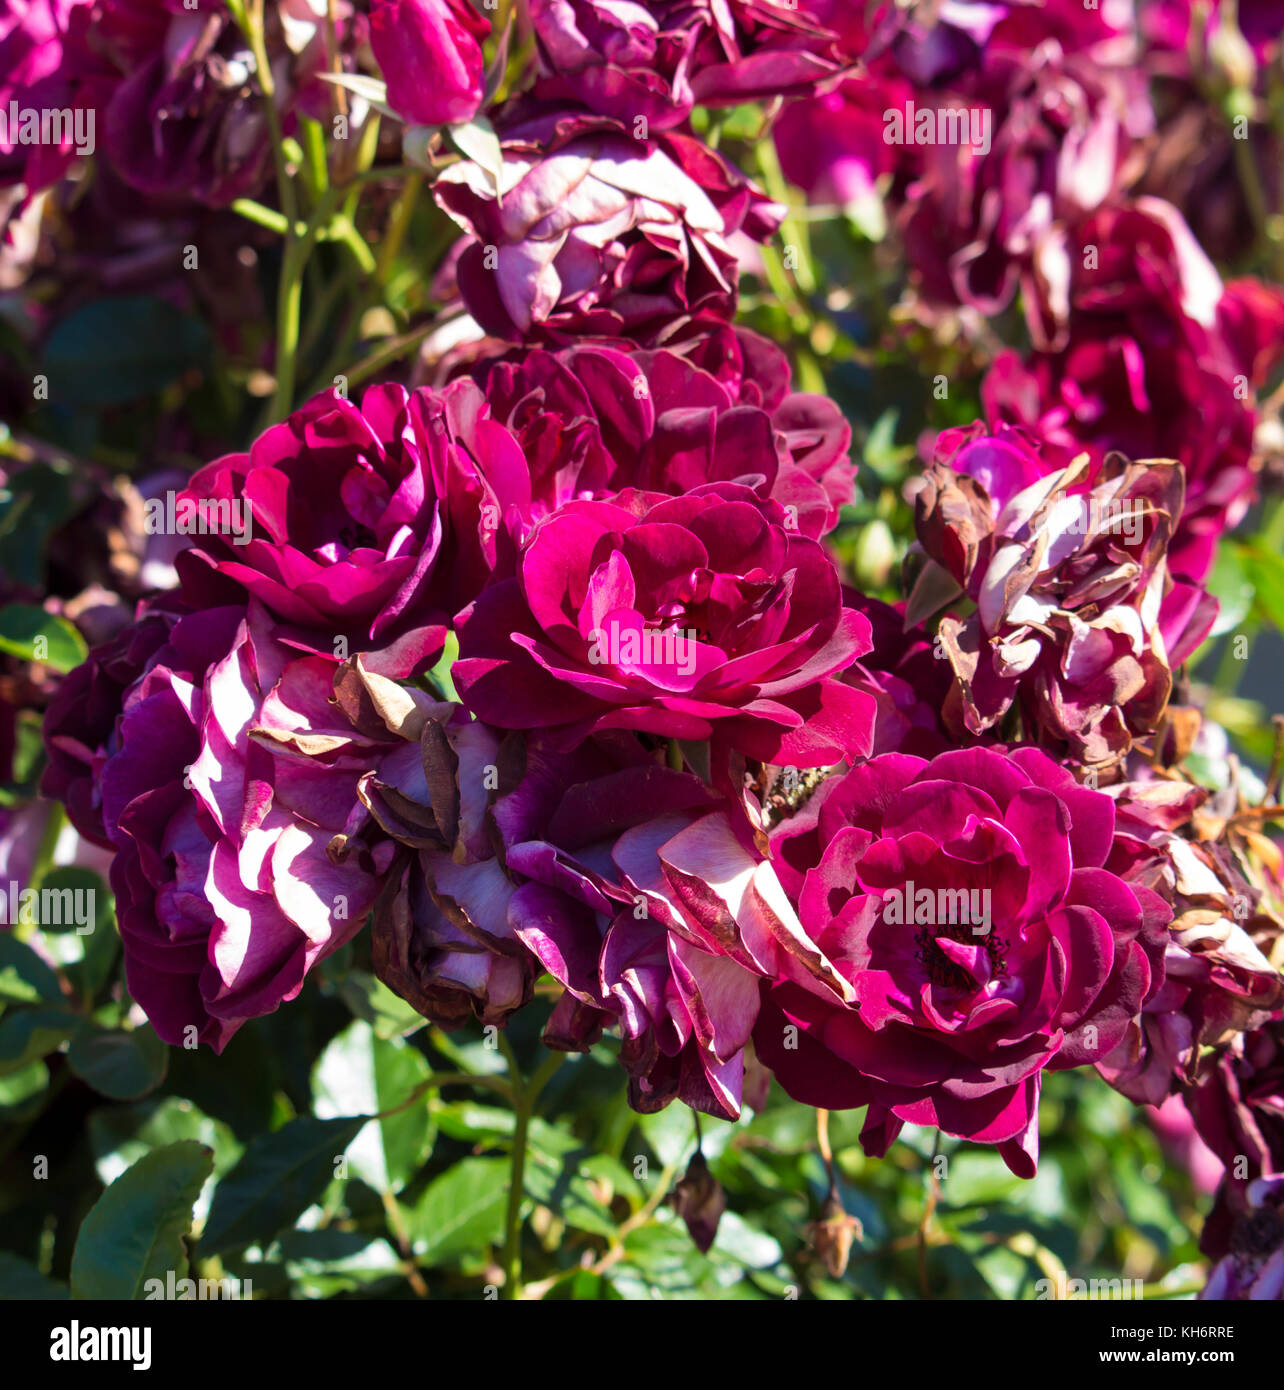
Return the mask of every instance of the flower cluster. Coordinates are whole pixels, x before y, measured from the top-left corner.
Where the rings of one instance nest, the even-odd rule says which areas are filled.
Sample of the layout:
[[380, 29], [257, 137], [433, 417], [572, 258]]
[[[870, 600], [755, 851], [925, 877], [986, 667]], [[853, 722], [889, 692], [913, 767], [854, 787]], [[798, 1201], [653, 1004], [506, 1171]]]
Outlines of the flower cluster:
[[[275, 344], [250, 339], [242, 378], [270, 402], [263, 424], [207, 449], [166, 495], [182, 537], [157, 584], [136, 583], [82, 665], [28, 701], [45, 712], [43, 792], [110, 861], [129, 993], [168, 1044], [224, 1049], [239, 1027], [302, 995], [312, 971], [351, 943], [386, 987], [442, 1029], [536, 1017], [548, 1049], [588, 1052], [610, 1035], [635, 1110], [682, 1104], [732, 1120], [774, 1080], [794, 1100], [825, 1110], [865, 1108], [861, 1145], [882, 1157], [908, 1123], [995, 1148], [1017, 1176], [1037, 1171], [1041, 1088], [1052, 1073], [1090, 1067], [1138, 1105], [1182, 1097], [1205, 1141], [1231, 1168], [1213, 1292], [1279, 1297], [1284, 1048], [1274, 767], [1254, 805], [1230, 760], [1201, 788], [1192, 663], [1218, 622], [1218, 557], [1267, 570], [1271, 559], [1222, 544], [1271, 481], [1284, 291], [1257, 279], [1223, 280], [1154, 164], [1177, 116], [1153, 106], [1147, 77], [1187, 84], [1198, 44], [1114, 1], [860, 6], [827, 0], [528, 0], [524, 72], [501, 29], [467, 0], [284, 1], [267, 9], [161, 0], [20, 0], [0, 22], [1, 100], [91, 112], [102, 148], [90, 197], [122, 192], [156, 218], [237, 215], [284, 242]], [[855, 311], [861, 276], [825, 297], [796, 253], [809, 234], [780, 171], [825, 219], [849, 222], [873, 284], [900, 254], [903, 300], [882, 326], [921, 393], [950, 403], [921, 435], [922, 465], [883, 447], [848, 380], [823, 368], [841, 340], [875, 361], [885, 346]], [[35, 199], [93, 151], [25, 143], [0, 138], [0, 181]], [[299, 332], [299, 299], [362, 275], [370, 290], [347, 317]], [[695, 1168], [684, 1198], [704, 1241], [722, 1209]], [[368, 246], [359, 191], [404, 176]], [[360, 360], [354, 347], [386, 319], [397, 332]], [[317, 246], [352, 262], [308, 280]], [[396, 275], [405, 237], [429, 260]]]

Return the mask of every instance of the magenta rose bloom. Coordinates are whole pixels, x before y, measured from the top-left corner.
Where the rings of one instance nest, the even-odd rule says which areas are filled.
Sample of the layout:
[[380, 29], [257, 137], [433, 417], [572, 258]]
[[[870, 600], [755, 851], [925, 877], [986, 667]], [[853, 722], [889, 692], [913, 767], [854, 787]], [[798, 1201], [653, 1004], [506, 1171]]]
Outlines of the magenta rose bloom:
[[516, 519], [513, 528], [521, 540], [534, 522], [575, 498], [608, 498], [631, 487], [678, 496], [705, 482], [737, 482], [779, 502], [803, 535], [817, 538], [837, 525], [841, 506], [854, 498], [854, 469], [849, 456], [850, 430], [835, 404], [826, 397], [790, 392], [787, 366], [781, 382], [766, 379], [750, 403], [743, 400], [743, 381], [721, 380], [701, 365], [685, 343], [675, 350], [640, 351], [626, 344], [586, 344], [553, 352], [538, 350], [511, 354], [473, 369], [492, 413], [520, 443], [524, 455], [507, 477], [488, 479], [489, 501]]
[[331, 861], [326, 847], [346, 822], [366, 760], [333, 757], [327, 764], [304, 755], [337, 719], [329, 700], [334, 664], [286, 645], [259, 605], [250, 608], [226, 607], [182, 616], [125, 695], [110, 753], [101, 771], [101, 816], [117, 852], [111, 870], [129, 989], [165, 1042], [184, 1046], [199, 1038], [220, 1050], [244, 1020], [271, 1012], [299, 992], [308, 970], [362, 927], [390, 855], [350, 855], [342, 865]]
[[887, 142], [885, 112], [890, 109], [905, 110], [913, 91], [902, 79], [878, 71], [851, 78], [805, 102], [790, 103], [781, 113], [772, 130], [784, 174], [814, 202], [838, 205], [861, 227], [871, 234], [881, 233], [885, 224], [883, 193], [895, 176], [917, 165], [914, 150]]
[[386, 82], [388, 105], [409, 124], [431, 126], [469, 121], [475, 115], [483, 97], [484, 64], [481, 44], [491, 26], [466, 0], [375, 0], [370, 17], [370, 44]]
[[21, 143], [21, 128], [11, 129], [11, 106], [20, 112], [70, 109], [73, 105], [67, 71], [65, 49], [72, 12], [87, 0], [7, 0], [0, 15], [0, 109], [5, 113], [5, 138], [0, 141], [0, 188], [22, 183], [30, 196], [57, 181], [75, 156], [73, 131], [59, 143]]
[[703, 142], [676, 132], [641, 141], [619, 123], [562, 109], [537, 110], [498, 121], [504, 151], [500, 202], [490, 174], [469, 160], [447, 167], [433, 187], [438, 203], [469, 236], [456, 265], [459, 290], [470, 313], [490, 335], [510, 341], [565, 340], [580, 335], [627, 337], [652, 346], [701, 313], [729, 321], [737, 303], [738, 262], [727, 239], [739, 232], [764, 242], [778, 226], [782, 211]]
[[1031, 1177], [1037, 1162], [1037, 1112], [1042, 1073], [1098, 1061], [1120, 1041], [1161, 969], [1166, 904], [1147, 888], [1129, 885], [1102, 867], [1110, 850], [1115, 811], [1109, 797], [1079, 786], [1041, 750], [1025, 748], [954, 750], [929, 760], [898, 754], [881, 756], [830, 782], [772, 838], [776, 868], [809, 938], [853, 988], [854, 1003], [844, 1007], [791, 981], [767, 988], [754, 1039], [759, 1055], [793, 1098], [825, 1108], [869, 1107], [862, 1141], [868, 1153], [882, 1155], [907, 1120], [996, 1146], [1014, 1173]]
[[544, 79], [540, 91], [581, 102], [592, 111], [629, 123], [641, 116], [656, 130], [681, 125], [695, 104], [726, 105], [807, 94], [841, 68], [837, 36], [817, 20], [819, 5], [806, 0], [786, 6], [747, 0], [632, 0], [531, 0], [530, 8]]
[[332, 391], [315, 398], [254, 442], [249, 453], [228, 456], [201, 468], [175, 502], [175, 520], [207, 518], [207, 533], [193, 535], [193, 548], [178, 561], [186, 596], [195, 607], [214, 601], [229, 581], [258, 599], [281, 620], [308, 630], [318, 651], [342, 658], [350, 652], [375, 652], [374, 665], [395, 677], [426, 668], [441, 650], [449, 614], [473, 596], [489, 571], [475, 530], [463, 554], [447, 554], [445, 503], [448, 476], [472, 473], [474, 456], [491, 472], [502, 471], [497, 455], [521, 457], [511, 436], [484, 419], [475, 387], [461, 382], [442, 395], [390, 385], [371, 387], [358, 405]]
[[612, 501], [569, 503], [535, 525], [518, 558], [516, 576], [488, 588], [460, 617], [460, 654], [452, 675], [466, 705], [480, 718], [500, 727], [557, 728], [568, 747], [595, 730], [623, 728], [679, 739], [709, 739], [765, 762], [817, 767], [868, 751], [873, 702], [835, 677], [869, 648], [869, 622], [843, 606], [836, 569], [820, 545], [789, 529], [785, 511], [738, 484], [709, 484], [676, 499], [629, 492]]

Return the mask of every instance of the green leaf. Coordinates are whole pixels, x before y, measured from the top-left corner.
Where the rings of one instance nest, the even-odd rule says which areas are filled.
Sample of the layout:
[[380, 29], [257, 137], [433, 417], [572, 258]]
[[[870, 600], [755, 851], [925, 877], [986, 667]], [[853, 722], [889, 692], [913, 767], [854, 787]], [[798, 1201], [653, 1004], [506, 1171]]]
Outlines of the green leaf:
[[429, 1264], [444, 1263], [461, 1255], [502, 1241], [512, 1165], [504, 1158], [466, 1158], [432, 1182], [410, 1217], [408, 1224], [415, 1252]]
[[472, 160], [490, 175], [497, 197], [502, 203], [502, 188], [503, 154], [498, 136], [490, 122], [485, 116], [478, 115], [472, 121], [450, 125], [447, 129], [451, 141], [464, 156]]
[[[403, 1043], [377, 1038], [369, 1022], [357, 1020], [329, 1043], [313, 1071], [314, 1111], [319, 1118], [338, 1118], [359, 1114], [374, 1114], [401, 1106], [430, 1075], [430, 1067], [421, 1053]], [[348, 1157], [353, 1172], [378, 1191], [398, 1191], [414, 1176], [432, 1149], [434, 1125], [427, 1094], [399, 1113], [368, 1124], [351, 1144]]]
[[1284, 558], [1278, 555], [1256, 547], [1245, 545], [1239, 551], [1245, 574], [1255, 589], [1255, 605], [1260, 613], [1278, 629], [1284, 630]]
[[6, 931], [0, 938], [0, 1000], [22, 1004], [46, 1003], [57, 1006], [63, 1004], [64, 1000], [56, 975], [35, 951]]
[[307, 1298], [325, 1298], [339, 1292], [350, 1292], [384, 1280], [401, 1278], [401, 1260], [387, 1240], [359, 1232], [346, 1232], [330, 1229], [314, 1231], [291, 1231], [281, 1237], [281, 1255], [299, 1294]]
[[187, 1277], [188, 1261], [184, 1240], [190, 1229], [192, 1208], [213, 1166], [213, 1153], [198, 1143], [186, 1141], [150, 1153], [120, 1176], [100, 1197], [81, 1225], [72, 1259], [71, 1292], [74, 1299], [134, 1300], [143, 1297], [147, 1281], [174, 1273], [176, 1278]]
[[37, 463], [8, 476], [0, 488], [0, 571], [10, 583], [34, 590], [41, 590], [46, 582], [46, 553], [50, 535], [74, 515], [79, 505], [71, 472], [66, 467]]
[[64, 674], [85, 660], [88, 650], [87, 645], [75, 627], [64, 618], [48, 613], [37, 605], [11, 604], [0, 610], [0, 650], [28, 662], [38, 661]]
[[164, 1080], [169, 1050], [149, 1025], [131, 1030], [105, 1030], [86, 1020], [77, 1030], [71, 1041], [68, 1053], [68, 1063], [73, 1073], [101, 1094], [115, 1100], [129, 1101], [141, 1098]]
[[341, 972], [335, 982], [339, 992], [355, 1016], [364, 1019], [371, 1024], [377, 1037], [387, 1039], [407, 1036], [425, 1027], [428, 1021], [372, 974], [348, 967]]
[[1205, 586], [1208, 592], [1219, 600], [1219, 612], [1209, 635], [1215, 638], [1238, 629], [1251, 610], [1254, 596], [1254, 583], [1245, 562], [1241, 547], [1231, 541], [1219, 546], [1214, 563]]
[[525, 1173], [525, 1190], [534, 1200], [550, 1209], [568, 1225], [578, 1230], [609, 1237], [615, 1234], [617, 1224], [599, 1195], [605, 1185], [592, 1182], [593, 1174], [586, 1163], [578, 1163], [573, 1157], [564, 1162], [537, 1151], [529, 1153]]
[[775, 1266], [783, 1257], [782, 1247], [775, 1238], [749, 1224], [736, 1212], [728, 1210], [724, 1212], [719, 1222], [714, 1251], [750, 1268], [765, 1269]]
[[665, 1224], [653, 1223], [633, 1231], [626, 1241], [627, 1258], [612, 1267], [607, 1276], [613, 1290], [618, 1296], [630, 1300], [670, 1299], [695, 1300], [704, 1298], [715, 1273], [712, 1262], [697, 1250], [684, 1230], [670, 1222]]
[[319, 1198], [335, 1175], [335, 1163], [368, 1120], [366, 1116], [340, 1120], [321, 1120], [306, 1115], [288, 1122], [281, 1129], [254, 1139], [234, 1169], [219, 1182], [200, 1244], [202, 1257], [268, 1241]]
[[9, 1252], [0, 1251], [0, 1301], [54, 1301], [65, 1300], [70, 1296], [67, 1286], [44, 1276], [30, 1263]]
[[157, 297], [137, 296], [93, 301], [73, 311], [53, 328], [45, 347], [43, 370], [50, 377], [51, 397], [99, 410], [157, 394], [193, 367], [203, 364], [209, 353], [209, 331], [203, 322]]
[[0, 1077], [23, 1070], [31, 1063], [56, 1050], [74, 1031], [77, 1021], [73, 1015], [46, 1008], [14, 1011], [0, 1020]]
[[37, 1113], [43, 1104], [43, 1100], [31, 1107], [32, 1102], [41, 1097], [50, 1080], [48, 1068], [42, 1060], [35, 1060], [20, 1070], [0, 1077], [0, 1107], [11, 1112], [3, 1118], [7, 1121], [15, 1121], [32, 1113]]
[[459, 641], [455, 633], [447, 632], [442, 654], [429, 673], [429, 678], [446, 699], [455, 703], [460, 702], [460, 697], [453, 681], [452, 672], [453, 665], [459, 655]]
[[[99, 1106], [90, 1113], [87, 1126], [89, 1145], [100, 1180], [107, 1186], [132, 1164], [152, 1150], [186, 1140], [194, 1140], [213, 1150], [216, 1178], [231, 1169], [243, 1151], [226, 1125], [209, 1117], [184, 1097], [167, 1096], [129, 1105]], [[207, 1186], [197, 1204], [197, 1220], [206, 1215], [213, 1188]]]
[[[91, 870], [80, 866], [60, 866], [49, 870], [40, 881], [40, 903], [32, 906], [45, 933], [63, 933], [75, 931], [85, 937], [110, 927], [112, 912], [112, 899], [100, 876]], [[58, 895], [56, 899], [46, 896], [46, 892]], [[46, 913], [47, 906], [53, 910]]]
[[315, 75], [323, 80], [331, 82], [352, 92], [383, 115], [398, 122], [403, 119], [387, 105], [386, 83], [382, 80], [360, 74], [320, 72]]

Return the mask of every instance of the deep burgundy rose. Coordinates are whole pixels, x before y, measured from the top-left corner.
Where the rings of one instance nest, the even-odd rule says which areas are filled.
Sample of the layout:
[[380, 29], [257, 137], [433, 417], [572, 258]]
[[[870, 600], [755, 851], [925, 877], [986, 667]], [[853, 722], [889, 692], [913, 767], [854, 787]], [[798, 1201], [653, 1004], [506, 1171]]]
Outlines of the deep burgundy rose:
[[[42, 130], [37, 140], [29, 140], [28, 112], [34, 112], [37, 123], [45, 120], [45, 113], [71, 111], [73, 107], [65, 54], [67, 35], [73, 11], [87, 0], [7, 0], [0, 15], [0, 109], [4, 114], [4, 138], [0, 140], [0, 188], [21, 183], [29, 196], [57, 181], [75, 156], [75, 127], [57, 129], [58, 139], [48, 143]], [[82, 106], [80, 116], [83, 133], [91, 133], [84, 124], [87, 112]], [[12, 118], [15, 111], [19, 118], [15, 128]]]
[[848, 452], [852, 432], [829, 398], [789, 391], [788, 369], [751, 378], [729, 372], [720, 378], [700, 364], [703, 340], [672, 349], [641, 351], [629, 345], [586, 344], [553, 352], [541, 350], [515, 353], [473, 369], [493, 416], [520, 442], [525, 457], [507, 477], [488, 479], [488, 500], [517, 520], [510, 527], [521, 540], [535, 521], [575, 498], [608, 498], [630, 487], [679, 496], [704, 482], [739, 482], [780, 503], [802, 535], [817, 538], [837, 525], [840, 507], [854, 499], [854, 470]]
[[[1232, 1301], [1284, 1301], [1284, 1176], [1271, 1176], [1236, 1186], [1234, 1194], [1225, 1193], [1211, 1222], [1224, 1237], [1220, 1257], [1200, 1295], [1201, 1300]], [[1210, 1241], [1201, 1237], [1201, 1248], [1210, 1253]]]
[[1206, 1065], [1186, 1099], [1201, 1138], [1229, 1168], [1236, 1171], [1237, 1159], [1248, 1166], [1237, 1170], [1240, 1176], [1252, 1177], [1284, 1173], [1284, 1021], [1278, 1017], [1261, 1028], [1235, 1037], [1212, 1065]]
[[1144, 76], [1136, 67], [1127, 3], [1084, 12], [1076, 0], [1050, 5], [1011, 4], [849, 7], [868, 24], [857, 44], [861, 69], [815, 101], [786, 108], [775, 128], [784, 172], [816, 200], [838, 203], [873, 239], [883, 236], [886, 204], [897, 215], [907, 254], [910, 283], [924, 313], [965, 307], [990, 316], [1008, 306], [1040, 240], [1059, 218], [1080, 216], [1120, 192], [1130, 175], [1126, 160], [1153, 122]]
[[1182, 520], [1169, 554], [1170, 569], [1181, 578], [1198, 582], [1208, 573], [1217, 537], [1242, 517], [1253, 495], [1254, 392], [1262, 386], [1280, 351], [1282, 310], [1279, 295], [1249, 280], [1225, 287], [1176, 210], [1154, 198], [1142, 198], [1124, 209], [1105, 211], [1042, 243], [1035, 267], [1037, 290], [1029, 296], [1031, 330], [1039, 350], [1023, 363], [1012, 353], [1000, 354], [982, 389], [989, 419], [1021, 424], [1044, 440], [1048, 463], [1059, 468], [1086, 448], [1096, 461], [1115, 448], [1134, 458], [1168, 458], [1182, 462], [1187, 484]]
[[111, 871], [129, 989], [165, 1042], [190, 1046], [198, 1039], [220, 1050], [239, 1026], [297, 996], [309, 968], [348, 940], [363, 924], [391, 855], [385, 850], [332, 862], [326, 846], [345, 825], [366, 759], [315, 756], [336, 716], [328, 700], [335, 663], [299, 653], [253, 601], [250, 608], [227, 607], [181, 616], [123, 699], [118, 727], [100, 776], [102, 819], [117, 852]]
[[709, 739], [762, 761], [805, 766], [827, 765], [869, 749], [873, 702], [835, 677], [869, 648], [869, 624], [860, 614], [842, 608], [837, 572], [821, 546], [790, 529], [788, 513], [739, 484], [708, 484], [676, 499], [629, 492], [610, 502], [570, 502], [535, 525], [518, 558], [516, 577], [494, 585], [459, 617], [460, 656], [452, 671], [465, 704], [479, 717], [502, 728], [557, 728], [568, 747], [595, 730], [625, 728], [680, 739]]
[[518, 935], [566, 991], [545, 1032], [550, 1045], [583, 1051], [605, 1025], [618, 1026], [622, 1040], [621, 1060], [630, 1074], [629, 1102], [643, 1113], [658, 1110], [676, 1098], [699, 1110], [730, 1119], [739, 1115], [745, 1078], [746, 1052], [763, 978], [807, 979], [835, 999], [849, 998], [850, 990], [805, 938], [770, 866], [763, 861], [740, 814], [724, 808], [700, 778], [665, 766], [629, 736], [614, 732], [595, 736], [567, 755], [537, 734], [528, 740], [525, 774], [514, 791], [494, 805], [509, 871], [527, 880], [509, 900], [509, 919]]
[[882, 756], [826, 783], [799, 814], [778, 827], [772, 845], [777, 873], [798, 910], [804, 931], [852, 988], [853, 1002], [843, 1006], [791, 981], [768, 988], [754, 1036], [758, 1054], [793, 1098], [824, 1108], [870, 1107], [861, 1141], [869, 1153], [882, 1155], [907, 1120], [998, 1147], [1013, 1172], [1030, 1177], [1038, 1161], [1037, 1112], [1042, 1073], [1098, 1061], [1119, 1043], [1162, 967], [1166, 903], [1147, 888], [1129, 885], [1103, 867], [1111, 846], [1115, 808], [1107, 796], [1083, 787], [1039, 749], [952, 750], [931, 760], [896, 754]]
[[[1054, 44], [1010, 52], [1001, 68], [988, 71], [979, 87], [937, 107], [938, 120], [951, 110], [967, 118], [968, 142], [958, 146], [937, 140], [916, 151], [922, 160], [921, 174], [907, 189], [902, 227], [912, 283], [933, 304], [965, 305], [991, 317], [1008, 306], [1043, 241], [1058, 221], [1079, 218], [1117, 196], [1126, 183], [1127, 161], [1136, 143], [1149, 132], [1151, 115], [1141, 74], [1130, 68], [1105, 68], [1091, 52], [1066, 55]], [[974, 118], [978, 110], [984, 117], [977, 143]]]
[[490, 23], [466, 0], [376, 0], [370, 16], [370, 44], [386, 82], [388, 105], [410, 124], [431, 126], [470, 121], [482, 102], [484, 66], [481, 42], [490, 31]]
[[950, 462], [932, 464], [916, 498], [918, 538], [930, 561], [917, 580], [909, 608], [917, 617], [934, 611], [960, 592], [977, 605], [971, 614], [943, 616], [938, 633], [958, 682], [946, 714], [947, 723], [976, 736], [996, 728], [1015, 707], [1026, 735], [1089, 765], [1113, 766], [1129, 751], [1134, 735], [1153, 732], [1171, 694], [1172, 672], [1201, 643], [1216, 616], [1216, 603], [1196, 587], [1171, 579], [1166, 566], [1167, 547], [1182, 506], [1183, 481], [1179, 465], [1163, 462], [1132, 463], [1112, 454], [1095, 471], [1082, 458], [1056, 475], [1042, 476], [1038, 454], [1018, 432], [1007, 430], [992, 438], [976, 427], [943, 435], [937, 448]]
[[[70, 67], [77, 81], [76, 97], [97, 107], [101, 149], [127, 184], [149, 196], [223, 206], [258, 190], [271, 169], [271, 147], [263, 97], [254, 78], [254, 59], [250, 46], [221, 0], [194, 8], [181, 0], [91, 0], [73, 13]], [[301, 92], [325, 61], [325, 15], [308, 0], [283, 0], [265, 8], [268, 53], [273, 65], [277, 104], [288, 129]], [[339, 15], [346, 21], [350, 9], [343, 3]]]
[[487, 557], [478, 531], [456, 533], [447, 516], [446, 492], [458, 493], [479, 466], [492, 475], [521, 464], [520, 450], [509, 434], [486, 419], [479, 392], [463, 381], [439, 395], [425, 390], [409, 395], [400, 386], [372, 386], [359, 405], [332, 391], [317, 397], [256, 440], [248, 454], [230, 455], [201, 469], [175, 501], [175, 521], [193, 526], [204, 516], [208, 533], [193, 535], [193, 548], [178, 561], [189, 603], [208, 604], [229, 581], [260, 600], [281, 620], [309, 630], [315, 650], [341, 659], [351, 652], [374, 652], [373, 664], [390, 675], [401, 676], [426, 668], [441, 650], [449, 614], [473, 597], [488, 576], [495, 540]]
[[726, 105], [807, 94], [841, 68], [837, 36], [817, 20], [824, 3], [802, 0], [786, 5], [764, 0], [550, 0], [531, 0], [530, 10], [544, 76], [543, 88], [552, 96], [569, 96], [596, 112], [629, 123], [641, 116], [656, 130], [681, 125], [695, 104]]
[[469, 160], [444, 169], [433, 189], [440, 206], [469, 234], [455, 267], [465, 306], [486, 332], [508, 341], [565, 340], [578, 335], [625, 337], [654, 346], [703, 313], [728, 321], [735, 314], [739, 263], [727, 239], [740, 232], [762, 242], [776, 230], [783, 212], [703, 142], [676, 131], [641, 140], [619, 123], [562, 109], [512, 111], [497, 123], [503, 144], [502, 202], [488, 172]]
[[89, 658], [65, 677], [45, 714], [43, 729], [48, 762], [41, 779], [41, 794], [64, 804], [68, 818], [79, 833], [97, 845], [111, 846], [110, 828], [103, 825], [101, 799], [101, 775], [104, 764], [115, 747], [115, 732], [125, 692], [135, 683], [169, 639], [180, 610], [173, 602], [162, 600], [153, 605], [143, 605], [136, 620], [104, 644], [91, 650]]

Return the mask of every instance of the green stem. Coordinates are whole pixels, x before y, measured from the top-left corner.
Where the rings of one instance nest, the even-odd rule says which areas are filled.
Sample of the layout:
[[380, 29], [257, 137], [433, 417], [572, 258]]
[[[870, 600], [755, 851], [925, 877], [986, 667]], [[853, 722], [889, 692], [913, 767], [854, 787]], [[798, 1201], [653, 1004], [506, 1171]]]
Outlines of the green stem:
[[357, 166], [354, 176], [345, 183], [347, 196], [343, 210], [344, 214], [350, 221], [354, 219], [359, 200], [361, 185], [377, 174], [371, 167], [377, 154], [381, 117], [376, 113], [371, 113], [363, 129], [358, 151]]
[[287, 245], [278, 290], [275, 378], [276, 385], [271, 407], [273, 421], [279, 421], [288, 416], [292, 407], [297, 359], [302, 293], [302, 273], [307, 254], [302, 248], [310, 249], [312, 238], [303, 242], [291, 237]]
[[48, 820], [41, 837], [31, 871], [30, 886], [38, 889], [51, 867], [58, 840], [67, 822], [64, 806], [59, 802], [52, 802]]
[[253, 0], [248, 10], [242, 3], [233, 6], [232, 13], [246, 37], [254, 57], [259, 85], [264, 98], [281, 207], [288, 221], [293, 222], [297, 214], [295, 191], [289, 173], [280, 118], [275, 101], [275, 84], [266, 48], [264, 25], [264, 0]]
[[339, 194], [331, 188], [323, 196], [301, 236], [292, 231], [287, 240], [278, 289], [276, 363], [276, 386], [271, 406], [271, 419], [278, 422], [289, 414], [293, 403], [299, 346], [303, 275], [308, 260], [322, 231], [331, 224]]
[[565, 1053], [551, 1052], [527, 1083], [523, 1085], [516, 1057], [506, 1038], [501, 1033], [500, 1044], [509, 1063], [512, 1089], [517, 1097], [505, 1242], [501, 1262], [504, 1273], [502, 1296], [506, 1301], [519, 1299], [521, 1292], [521, 1213], [523, 1201], [528, 1130], [537, 1100], [549, 1080], [565, 1058]]
[[416, 202], [424, 182], [422, 174], [416, 172], [407, 179], [395, 205], [388, 230], [380, 250], [377, 265], [377, 278], [381, 284], [386, 284], [392, 269], [393, 263], [403, 243], [411, 222]]
[[305, 116], [302, 120], [303, 145], [305, 156], [305, 170], [313, 203], [318, 203], [329, 185], [329, 171], [324, 128], [317, 120]]
[[334, 219], [327, 231], [326, 239], [341, 243], [348, 249], [361, 271], [368, 276], [376, 271], [376, 260], [369, 247], [352, 221], [345, 216], [341, 215]]
[[240, 198], [231, 203], [231, 209], [241, 216], [282, 236], [288, 235], [291, 230], [291, 224], [282, 214], [249, 198]]

